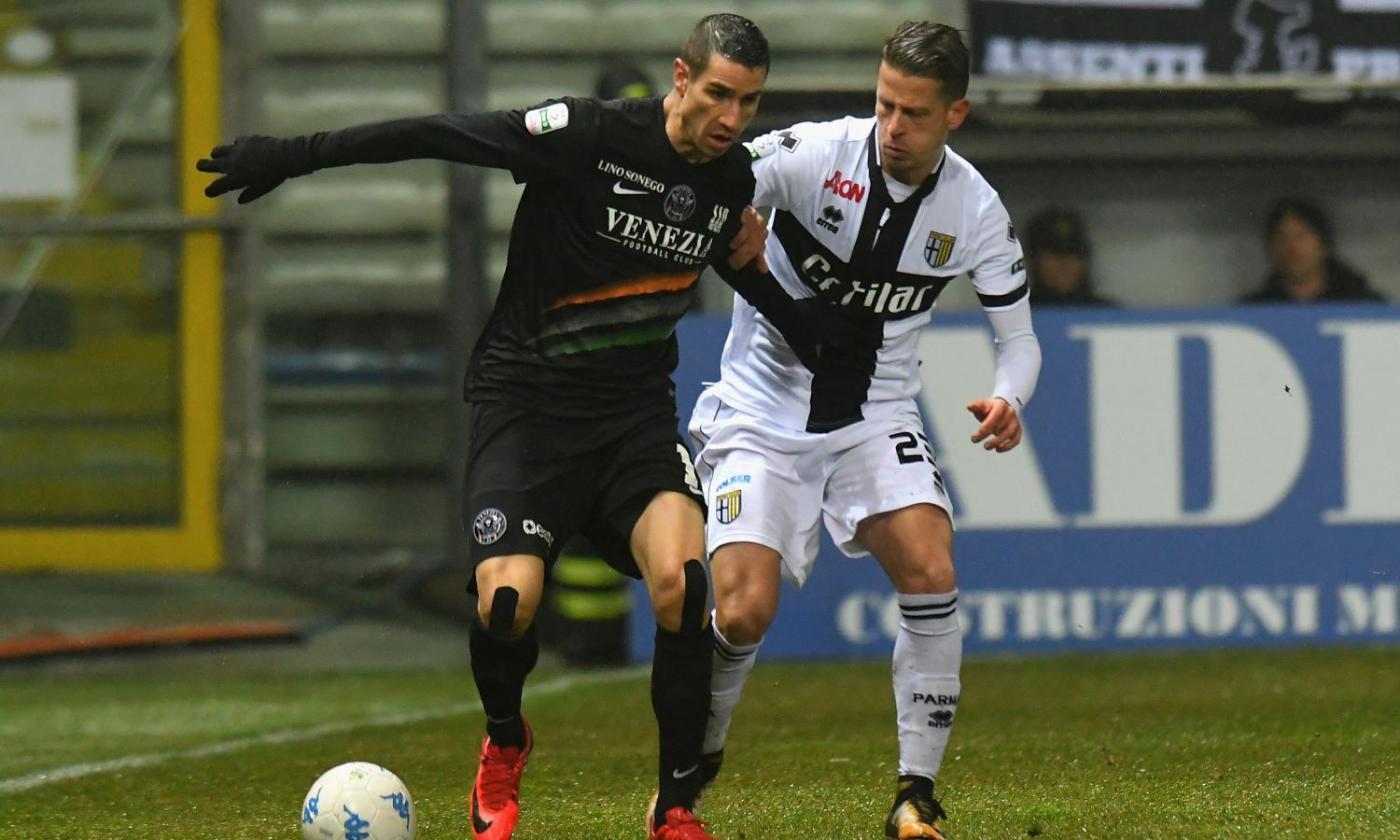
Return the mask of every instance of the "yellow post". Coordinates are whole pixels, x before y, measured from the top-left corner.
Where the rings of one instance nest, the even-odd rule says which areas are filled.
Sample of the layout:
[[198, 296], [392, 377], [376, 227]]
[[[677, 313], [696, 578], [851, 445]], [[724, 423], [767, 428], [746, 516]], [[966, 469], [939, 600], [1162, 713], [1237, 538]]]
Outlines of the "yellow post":
[[[222, 246], [219, 231], [185, 233], [182, 244], [178, 342], [179, 375], [180, 521], [173, 526], [131, 527], [45, 527], [0, 529], [0, 571], [50, 570], [71, 571], [207, 571], [220, 567], [221, 537], [219, 502], [219, 460], [222, 419]], [[195, 161], [215, 145], [220, 135], [220, 44], [218, 24], [219, 0], [181, 0], [183, 36], [178, 55], [179, 124], [176, 155], [181, 211], [189, 217], [215, 217], [219, 212], [218, 203], [202, 195], [205, 178], [194, 170]]]
[[[219, 231], [186, 233], [182, 249], [181, 346], [183, 499], [182, 548], [185, 562], [175, 564], [189, 568], [217, 569], [221, 559], [219, 494], [220, 479], [219, 458], [222, 430], [222, 283], [223, 249]], [[196, 173], [195, 162], [219, 142], [221, 126], [219, 0], [181, 0], [184, 33], [178, 59], [180, 103], [178, 169], [182, 212], [189, 217], [216, 217], [220, 212], [218, 202], [202, 195], [208, 177]]]

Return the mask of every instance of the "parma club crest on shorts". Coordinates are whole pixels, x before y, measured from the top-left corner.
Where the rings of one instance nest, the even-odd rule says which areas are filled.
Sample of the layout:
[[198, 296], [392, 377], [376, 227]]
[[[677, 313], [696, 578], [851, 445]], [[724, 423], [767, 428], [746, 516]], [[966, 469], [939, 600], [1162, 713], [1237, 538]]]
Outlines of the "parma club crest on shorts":
[[736, 489], [716, 496], [714, 506], [715, 519], [722, 524], [728, 524], [737, 519], [741, 512], [742, 504], [742, 489]]
[[477, 542], [483, 545], [493, 544], [503, 536], [507, 527], [507, 518], [503, 512], [495, 508], [485, 508], [478, 513], [473, 523], [473, 535]]
[[934, 268], [942, 267], [950, 260], [957, 237], [931, 230], [924, 251], [924, 255], [927, 263]]

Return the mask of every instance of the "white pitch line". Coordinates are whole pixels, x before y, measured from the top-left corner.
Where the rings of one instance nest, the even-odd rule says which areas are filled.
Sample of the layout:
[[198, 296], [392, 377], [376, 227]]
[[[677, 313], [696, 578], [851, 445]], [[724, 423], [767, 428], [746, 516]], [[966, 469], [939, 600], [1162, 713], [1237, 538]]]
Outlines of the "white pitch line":
[[[483, 706], [478, 702], [449, 705], [435, 709], [294, 729], [285, 729], [178, 750], [132, 755], [101, 761], [70, 765], [0, 780], [0, 794], [13, 794], [64, 781], [125, 770], [145, 768], [173, 760], [202, 758], [232, 753], [259, 746], [292, 743], [369, 728], [400, 726], [480, 712]], [[650, 672], [642, 667], [594, 674], [562, 677], [528, 689], [525, 695], [530, 697], [563, 693], [580, 686], [624, 681]]]

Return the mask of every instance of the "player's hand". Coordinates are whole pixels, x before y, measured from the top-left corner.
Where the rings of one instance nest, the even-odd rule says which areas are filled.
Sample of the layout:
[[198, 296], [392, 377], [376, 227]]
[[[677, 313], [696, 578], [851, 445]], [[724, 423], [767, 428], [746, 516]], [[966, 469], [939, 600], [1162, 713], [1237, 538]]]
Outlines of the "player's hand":
[[207, 158], [199, 160], [196, 164], [197, 170], [222, 175], [205, 188], [205, 195], [211, 198], [239, 190], [238, 204], [246, 204], [270, 192], [290, 177], [297, 174], [289, 159], [286, 141], [276, 138], [256, 135], [237, 138], [233, 144], [216, 146]]
[[758, 269], [766, 274], [769, 270], [764, 253], [768, 231], [764, 221], [754, 208], [746, 207], [741, 215], [739, 231], [730, 243], [731, 252], [729, 256], [729, 265], [736, 270], [742, 268], [756, 259]]
[[817, 296], [798, 299], [796, 305], [804, 324], [812, 334], [814, 342], [827, 351], [835, 351], [850, 355], [867, 356], [877, 350], [883, 339], [883, 327], [877, 322], [861, 322], [845, 316], [842, 310], [825, 299]]
[[852, 365], [864, 367], [870, 364], [882, 341], [883, 329], [879, 322], [859, 322], [843, 315], [841, 310], [823, 298], [815, 296], [794, 300], [795, 323], [775, 323], [787, 342], [804, 366], [815, 373]]
[[981, 424], [970, 440], [974, 443], [985, 441], [982, 448], [1000, 453], [1008, 452], [1019, 444], [1022, 436], [1022, 426], [1017, 411], [1003, 398], [987, 398], [972, 401], [966, 407]]

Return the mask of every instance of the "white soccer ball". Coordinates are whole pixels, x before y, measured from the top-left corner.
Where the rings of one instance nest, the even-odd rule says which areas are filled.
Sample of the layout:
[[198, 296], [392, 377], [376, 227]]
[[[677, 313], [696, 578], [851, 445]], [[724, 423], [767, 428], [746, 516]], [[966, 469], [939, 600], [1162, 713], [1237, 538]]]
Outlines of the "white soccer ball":
[[412, 800], [405, 785], [394, 773], [379, 765], [363, 762], [349, 762], [332, 768], [319, 777], [311, 787], [303, 803], [301, 824], [305, 840], [413, 840], [417, 819]]

